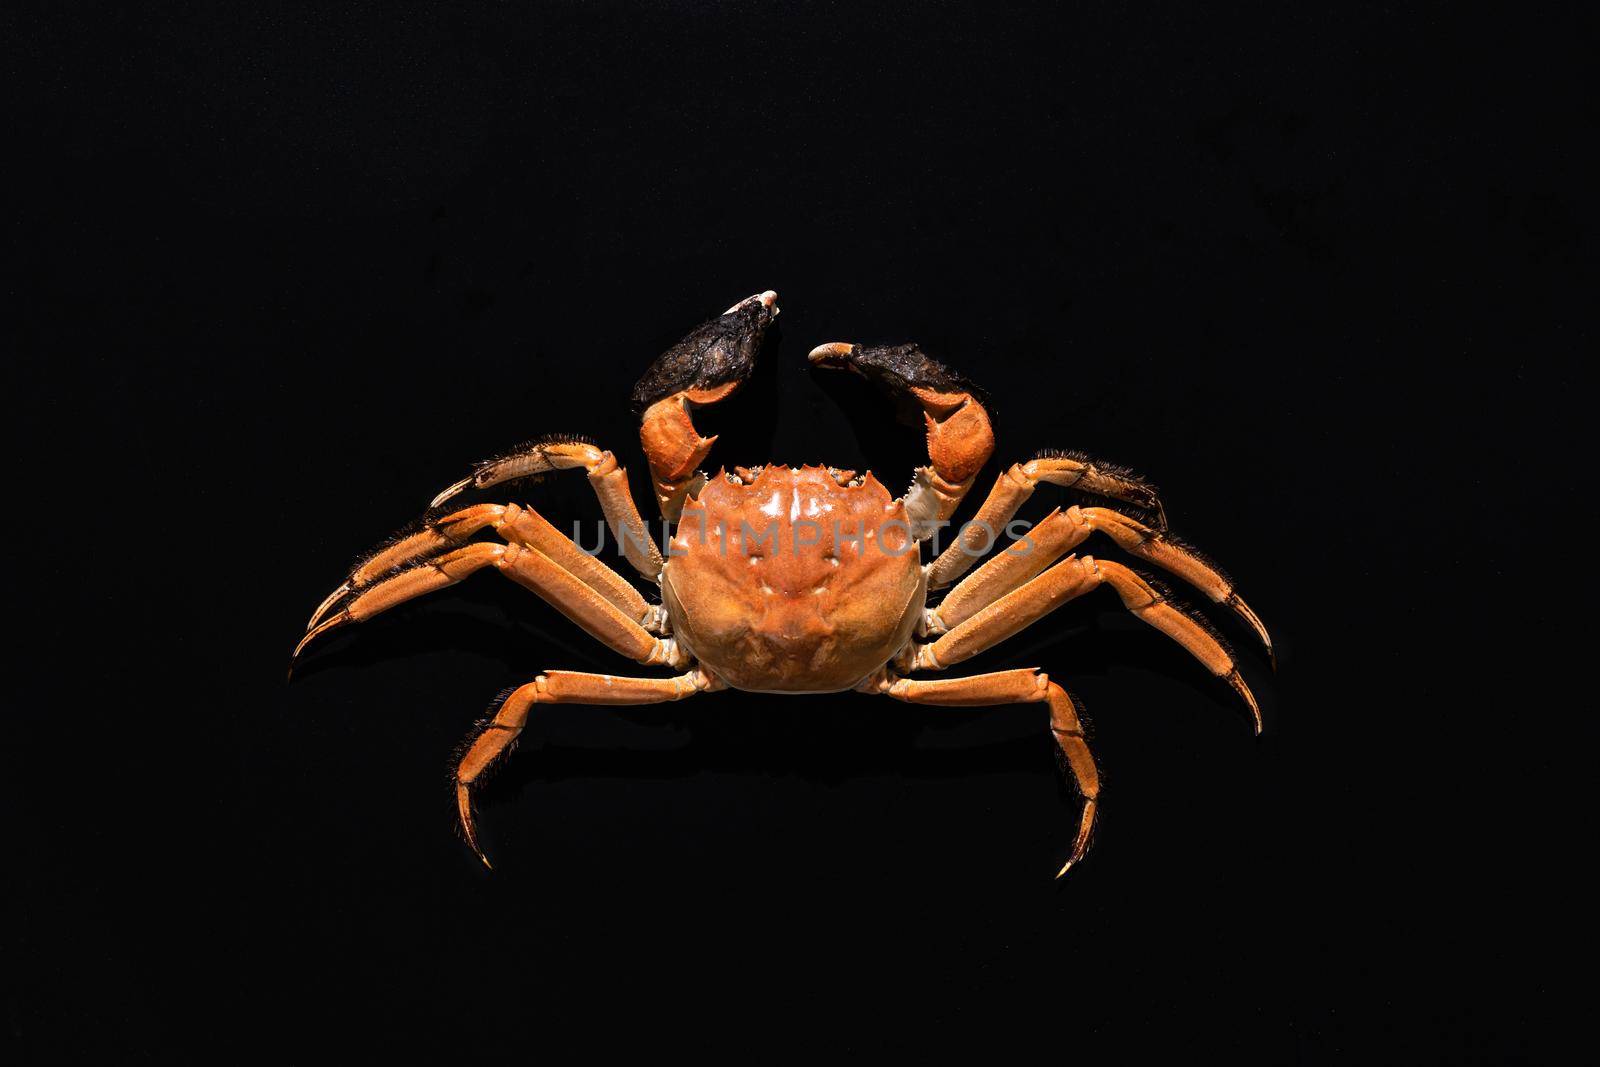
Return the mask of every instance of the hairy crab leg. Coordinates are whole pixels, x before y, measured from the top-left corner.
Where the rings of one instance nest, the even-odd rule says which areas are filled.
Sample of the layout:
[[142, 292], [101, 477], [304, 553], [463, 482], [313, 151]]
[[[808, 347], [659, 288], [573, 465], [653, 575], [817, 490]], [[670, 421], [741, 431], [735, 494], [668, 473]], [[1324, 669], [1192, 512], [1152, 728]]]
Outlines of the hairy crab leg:
[[438, 518], [426, 519], [413, 532], [402, 533], [355, 568], [347, 579], [321, 603], [306, 629], [313, 629], [338, 602], [362, 591], [405, 566], [463, 544], [480, 531], [491, 527], [505, 540], [538, 550], [605, 598], [608, 602], [650, 629], [657, 629], [658, 613], [628, 581], [602, 561], [584, 551], [532, 509], [518, 505], [480, 504]]
[[1116, 590], [1127, 609], [1140, 619], [1179, 643], [1217, 677], [1224, 679], [1247, 704], [1258, 736], [1262, 729], [1261, 714], [1255, 698], [1242, 679], [1231, 654], [1200, 619], [1173, 605], [1165, 595], [1129, 569], [1113, 561], [1073, 556], [1065, 560], [992, 603], [929, 644], [917, 645], [909, 657], [910, 669], [942, 669], [977, 655], [1025, 628], [1063, 604], [1106, 583]]
[[1096, 818], [1100, 791], [1099, 774], [1072, 697], [1063, 689], [1038, 670], [1022, 669], [958, 678], [931, 680], [917, 680], [885, 676], [877, 682], [876, 691], [907, 703], [944, 706], [980, 706], [1019, 703], [1045, 702], [1049, 705], [1051, 730], [1064, 764], [1084, 802], [1070, 855], [1056, 875], [1058, 879], [1085, 857]]
[[673, 701], [724, 687], [717, 679], [697, 668], [675, 677], [652, 679], [553, 670], [510, 692], [493, 717], [473, 736], [454, 773], [457, 808], [466, 841], [486, 867], [492, 867], [478, 840], [471, 808], [471, 788], [520, 735], [535, 704], [563, 703], [597, 705], [641, 705]]
[[635, 386], [632, 402], [641, 419], [640, 439], [652, 473], [652, 487], [662, 514], [671, 522], [679, 518], [686, 496], [705, 480], [701, 467], [717, 438], [700, 436], [691, 417], [695, 408], [717, 403], [731, 396], [752, 373], [766, 329], [779, 314], [776, 292], [769, 290], [741, 300], [719, 316], [704, 323], [660, 356]]
[[556, 435], [526, 443], [508, 454], [477, 464], [472, 474], [441, 491], [429, 505], [436, 508], [467, 488], [481, 489], [512, 480], [533, 477], [556, 470], [584, 468], [611, 529], [627, 559], [642, 576], [653, 582], [658, 581], [664, 559], [652, 540], [632, 496], [625, 468], [621, 468], [613, 454], [583, 439], [568, 435]]
[[1136, 475], [1115, 466], [1079, 453], [1048, 451], [1023, 464], [1015, 464], [1000, 474], [974, 519], [963, 528], [960, 538], [936, 558], [930, 572], [930, 588], [943, 588], [966, 571], [985, 552], [984, 539], [992, 541], [997, 531], [1005, 527], [1041, 481], [1131, 503], [1156, 513], [1158, 527], [1165, 530], [1166, 522], [1157, 489]]
[[959, 583], [929, 615], [931, 631], [937, 633], [957, 625], [1034, 576], [1097, 531], [1105, 534], [1127, 551], [1185, 580], [1217, 603], [1227, 605], [1249, 625], [1264, 646], [1270, 658], [1274, 656], [1271, 638], [1262, 621], [1237, 593], [1230, 578], [1195, 549], [1109, 508], [1073, 506], [1055, 511]]
[[655, 636], [596, 591], [539, 551], [514, 544], [475, 542], [404, 570], [364, 590], [305, 634], [292, 654], [290, 670], [301, 651], [321, 634], [348, 624], [363, 622], [381, 612], [416, 597], [449, 586], [491, 565], [509, 578], [537, 593], [565, 616], [605, 645], [637, 662], [682, 668], [688, 661], [673, 639]]
[[926, 444], [930, 465], [918, 470], [906, 503], [919, 541], [952, 516], [974, 483], [976, 475], [993, 452], [994, 438], [990, 418], [976, 386], [921, 352], [917, 345], [867, 346], [832, 341], [814, 348], [807, 357], [815, 367], [849, 369], [871, 380], [894, 398], [909, 398], [921, 408], [926, 431]]

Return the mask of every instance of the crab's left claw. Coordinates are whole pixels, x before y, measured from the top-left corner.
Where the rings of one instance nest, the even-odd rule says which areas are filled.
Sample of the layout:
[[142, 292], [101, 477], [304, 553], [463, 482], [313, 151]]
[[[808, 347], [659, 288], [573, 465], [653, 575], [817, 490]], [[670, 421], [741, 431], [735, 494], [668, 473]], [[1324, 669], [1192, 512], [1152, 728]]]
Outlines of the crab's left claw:
[[656, 360], [634, 388], [633, 405], [641, 417], [640, 440], [651, 468], [653, 487], [664, 516], [676, 520], [686, 496], [700, 476], [699, 469], [717, 438], [699, 436], [691, 418], [693, 408], [719, 402], [732, 394], [752, 373], [767, 328], [779, 315], [776, 291], [768, 290], [739, 301], [722, 314], [702, 324]]

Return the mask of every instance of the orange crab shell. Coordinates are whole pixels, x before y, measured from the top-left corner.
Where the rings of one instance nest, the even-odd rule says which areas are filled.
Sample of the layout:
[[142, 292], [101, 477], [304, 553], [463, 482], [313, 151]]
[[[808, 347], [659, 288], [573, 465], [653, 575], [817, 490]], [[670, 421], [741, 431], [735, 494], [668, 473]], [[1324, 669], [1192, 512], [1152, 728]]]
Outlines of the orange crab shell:
[[871, 474], [845, 483], [826, 468], [767, 466], [749, 481], [720, 472], [686, 503], [662, 575], [662, 591], [680, 644], [729, 685], [742, 690], [774, 692], [831, 692], [852, 688], [890, 660], [908, 642], [926, 603], [926, 578], [901, 499], [895, 499]]

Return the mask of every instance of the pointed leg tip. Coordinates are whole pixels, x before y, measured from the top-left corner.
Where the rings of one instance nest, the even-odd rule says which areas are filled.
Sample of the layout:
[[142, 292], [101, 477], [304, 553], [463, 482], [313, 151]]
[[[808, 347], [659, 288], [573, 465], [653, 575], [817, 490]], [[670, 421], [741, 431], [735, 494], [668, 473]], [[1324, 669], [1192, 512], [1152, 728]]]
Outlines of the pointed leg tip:
[[474, 482], [474, 476], [469, 476], [447, 487], [435, 496], [430, 503], [429, 508], [437, 507], [466, 489]]
[[1077, 833], [1070, 855], [1055, 876], [1057, 881], [1063, 878], [1072, 868], [1083, 860], [1089, 850], [1091, 838], [1098, 813], [1098, 794], [1091, 796], [1085, 796]]
[[338, 587], [321, 602], [306, 626], [306, 632], [313, 630], [323, 618], [328, 611], [344, 596], [352, 590], [350, 584], [347, 580]]
[[1276, 672], [1276, 659], [1273, 641], [1268, 630], [1260, 618], [1254, 611], [1235, 591], [1229, 595], [1226, 602], [1235, 612], [1253, 631], [1263, 646], [1272, 664], [1272, 668]]
[[486, 869], [493, 871], [493, 866], [478, 842], [475, 824], [472, 817], [470, 791], [468, 786], [458, 780], [456, 786], [457, 807], [462, 832], [467, 844]]
[[485, 868], [490, 871], [494, 870], [493, 865], [477, 841], [475, 827], [469, 823], [463, 827], [469, 847]]
[[1258, 702], [1247, 685], [1239, 674], [1238, 670], [1234, 669], [1226, 676], [1226, 680], [1234, 690], [1244, 701], [1252, 717], [1254, 732], [1256, 736], [1260, 736], [1263, 729], [1263, 721]]
[[291, 653], [290, 666], [291, 671], [296, 660], [303, 650], [318, 636], [349, 621], [349, 615], [341, 610], [339, 614], [324, 620], [303, 635]]

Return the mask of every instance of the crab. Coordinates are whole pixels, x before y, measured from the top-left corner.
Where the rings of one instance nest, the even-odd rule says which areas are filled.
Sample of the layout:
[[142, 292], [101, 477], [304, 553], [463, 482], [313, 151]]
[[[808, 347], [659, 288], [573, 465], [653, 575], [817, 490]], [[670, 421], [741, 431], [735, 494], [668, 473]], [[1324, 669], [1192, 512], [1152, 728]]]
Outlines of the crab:
[[[1001, 471], [975, 515], [937, 555], [930, 548], [972, 488], [995, 446], [991, 420], [979, 388], [910, 345], [878, 346], [833, 342], [810, 351], [813, 366], [859, 372], [921, 417], [928, 461], [896, 498], [869, 472], [773, 464], [702, 473], [715, 439], [696, 432], [695, 411], [727, 400], [751, 374], [767, 329], [780, 313], [775, 291], [748, 297], [701, 325], [657, 359], [633, 391], [652, 490], [669, 536], [653, 541], [616, 455], [579, 436], [548, 435], [486, 462], [436, 496], [423, 519], [363, 559], [315, 611], [290, 660], [321, 636], [489, 569], [527, 587], [602, 644], [639, 664], [673, 672], [664, 678], [549, 670], [510, 692], [469, 737], [454, 772], [455, 803], [466, 842], [487, 867], [473, 816], [473, 788], [516, 741], [536, 707], [547, 704], [638, 705], [675, 701], [728, 688], [770, 694], [864, 693], [936, 707], [1041, 704], [1063, 765], [1083, 802], [1060, 878], [1087, 854], [1100, 802], [1100, 781], [1078, 706], [1064, 687], [1036, 668], [938, 679], [911, 677], [954, 667], [1037, 622], [1063, 604], [1108, 584], [1132, 614], [1181, 645], [1242, 698], [1260, 734], [1261, 711], [1227, 647], [1203, 619], [1180, 606], [1162, 586], [1118, 562], [1071, 551], [1097, 532], [1142, 561], [1176, 576], [1237, 614], [1272, 654], [1268, 631], [1215, 564], [1169, 535], [1157, 489], [1131, 472], [1075, 452], [1049, 451]], [[446, 507], [458, 494], [577, 468], [586, 474], [623, 555], [659, 603], [526, 505], [493, 502]], [[1059, 506], [1031, 528], [1012, 527], [1017, 510], [1043, 482], [1124, 506]], [[991, 554], [1003, 528], [1014, 536]]]

